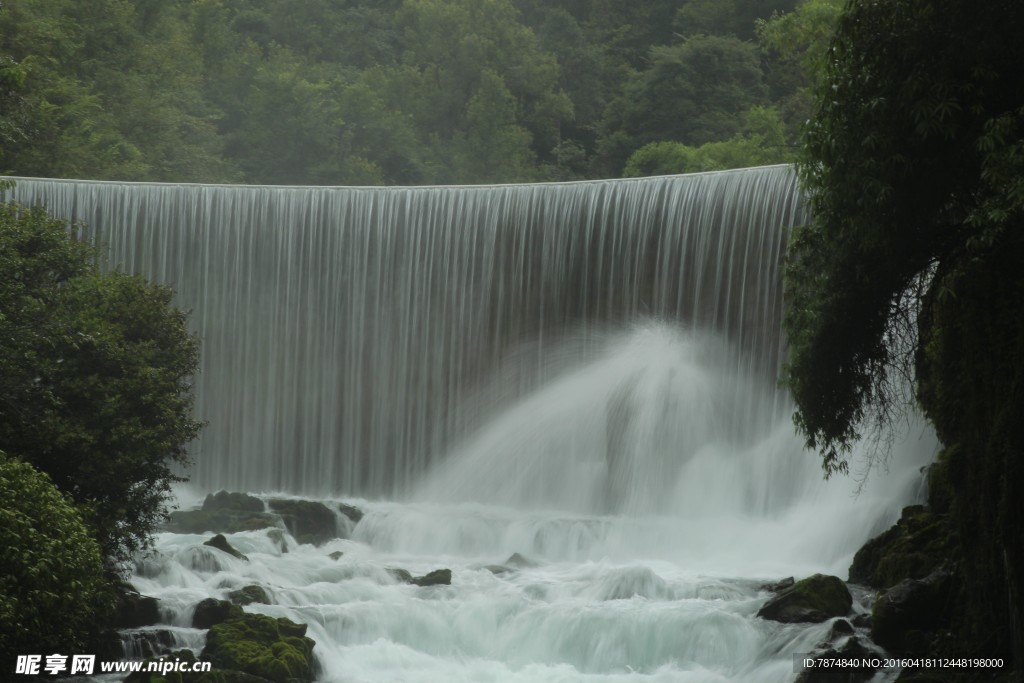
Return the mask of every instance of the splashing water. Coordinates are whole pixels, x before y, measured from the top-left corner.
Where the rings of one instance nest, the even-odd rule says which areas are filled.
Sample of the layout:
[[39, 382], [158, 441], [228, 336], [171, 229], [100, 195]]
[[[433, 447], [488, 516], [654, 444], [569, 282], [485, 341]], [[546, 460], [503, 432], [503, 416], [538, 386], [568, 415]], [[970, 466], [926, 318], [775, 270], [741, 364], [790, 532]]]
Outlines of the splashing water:
[[[288, 188], [112, 183], [21, 179], [5, 197], [47, 205], [55, 215], [86, 222], [82, 233], [108, 245], [112, 263], [173, 286], [204, 346], [196, 413], [211, 424], [194, 450], [196, 490], [181, 490], [182, 501], [217, 488], [345, 498], [366, 512], [349, 536], [318, 548], [287, 538], [284, 547], [265, 531], [228, 535], [248, 563], [201, 545], [206, 535], [160, 534], [155, 557], [138, 562], [132, 581], [143, 593], [159, 597], [170, 641], [199, 650], [205, 635], [189, 627], [196, 602], [254, 582], [268, 589], [273, 603], [245, 609], [309, 623], [325, 682], [355, 683], [452, 681], [634, 683], [793, 680], [792, 653], [811, 651], [831, 625], [783, 625], [754, 618], [767, 597], [760, 581], [821, 571], [844, 576], [855, 548], [885, 528], [920, 491], [920, 469], [934, 453], [934, 437], [919, 425], [896, 447], [890, 471], [871, 478], [857, 497], [849, 479], [823, 481], [818, 463], [792, 431], [789, 399], [776, 382], [783, 355], [781, 265], [787, 231], [807, 218], [791, 169], [772, 167], [714, 174], [604, 182], [457, 188]], [[439, 567], [452, 568], [452, 585], [420, 588], [398, 581], [392, 568], [423, 574]]]

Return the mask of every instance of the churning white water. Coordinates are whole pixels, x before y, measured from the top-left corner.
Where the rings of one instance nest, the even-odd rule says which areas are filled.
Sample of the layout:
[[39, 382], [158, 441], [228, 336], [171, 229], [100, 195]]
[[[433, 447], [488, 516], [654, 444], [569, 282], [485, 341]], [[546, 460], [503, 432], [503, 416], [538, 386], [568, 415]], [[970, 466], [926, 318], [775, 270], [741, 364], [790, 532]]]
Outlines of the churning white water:
[[[20, 179], [9, 197], [45, 205], [109, 246], [112, 262], [174, 286], [204, 344], [196, 412], [211, 423], [195, 450], [194, 489], [275, 492], [355, 503], [367, 514], [355, 527], [339, 516], [346, 537], [319, 547], [279, 542], [265, 531], [228, 535], [248, 563], [201, 544], [209, 535], [160, 534], [155, 557], [139, 562], [132, 580], [142, 593], [158, 597], [174, 643], [200, 650], [205, 636], [189, 626], [196, 602], [255, 582], [267, 588], [273, 603], [245, 608], [308, 623], [325, 682], [792, 681], [794, 653], [811, 651], [831, 625], [783, 625], [754, 617], [769, 595], [758, 587], [765, 581], [820, 571], [844, 576], [855, 549], [890, 524], [919, 493], [920, 469], [933, 455], [934, 437], [915, 426], [895, 448], [889, 471], [875, 473], [857, 497], [850, 479], [822, 480], [820, 467], [792, 431], [789, 399], [776, 383], [785, 350], [779, 323], [782, 307], [781, 267], [787, 230], [807, 218], [790, 168], [774, 168], [626, 181], [459, 188], [284, 188], [108, 183]], [[397, 580], [393, 568], [419, 574], [450, 567], [451, 586], [418, 587]]]

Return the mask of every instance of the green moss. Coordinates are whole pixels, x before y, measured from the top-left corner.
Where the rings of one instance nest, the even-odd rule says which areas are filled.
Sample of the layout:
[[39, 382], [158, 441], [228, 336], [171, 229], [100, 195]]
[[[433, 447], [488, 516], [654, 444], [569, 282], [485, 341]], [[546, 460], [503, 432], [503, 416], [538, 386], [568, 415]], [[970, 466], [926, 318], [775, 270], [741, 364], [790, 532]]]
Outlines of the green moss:
[[838, 577], [816, 574], [798, 582], [779, 593], [765, 604], [758, 613], [759, 617], [784, 623], [805, 622], [820, 622], [830, 618], [848, 614], [852, 605], [852, 598], [844, 582]]
[[282, 683], [293, 680], [309, 681], [313, 679], [314, 669], [313, 648], [315, 644], [313, 640], [305, 636], [306, 626], [283, 619], [274, 619], [264, 615], [246, 614], [210, 628], [202, 659], [212, 661], [214, 669], [239, 671]]
[[280, 515], [289, 531], [299, 543], [307, 543], [318, 545], [338, 537], [337, 520], [334, 512], [323, 504], [315, 501], [284, 499], [274, 499], [269, 502], [270, 508]]
[[268, 604], [272, 603], [265, 589], [258, 585], [253, 584], [231, 592], [227, 596], [230, 601], [237, 605], [242, 606], [248, 605], [253, 603]]
[[919, 504], [904, 509], [900, 520], [893, 527], [864, 545], [856, 554], [849, 571], [849, 581], [881, 589], [887, 588], [907, 578], [917, 579], [925, 577], [947, 561], [956, 548], [957, 536], [953, 530], [947, 515], [939, 515]]

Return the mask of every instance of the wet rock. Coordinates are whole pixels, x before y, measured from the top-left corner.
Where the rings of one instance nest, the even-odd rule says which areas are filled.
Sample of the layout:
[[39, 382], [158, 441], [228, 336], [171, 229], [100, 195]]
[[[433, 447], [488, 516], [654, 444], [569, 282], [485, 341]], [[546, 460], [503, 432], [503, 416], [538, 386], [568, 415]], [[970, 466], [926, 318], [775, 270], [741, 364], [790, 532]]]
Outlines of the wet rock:
[[854, 634], [855, 630], [852, 624], [847, 619], [837, 619], [832, 625], [829, 633], [828, 640], [832, 642], [836, 641], [843, 637]]
[[852, 605], [852, 598], [844, 582], [836, 577], [819, 574], [815, 574], [782, 591], [765, 603], [756, 616], [763, 618], [784, 623], [811, 622], [821, 622], [833, 617], [844, 616], [849, 612]]
[[795, 577], [788, 577], [775, 582], [762, 584], [758, 590], [776, 593], [791, 587], [795, 584]]
[[240, 589], [229, 592], [227, 597], [233, 603], [240, 606], [244, 606], [255, 603], [264, 604], [272, 604], [270, 599], [266, 591], [262, 586], [251, 584]]
[[275, 527], [278, 521], [276, 516], [262, 512], [240, 512], [227, 509], [222, 510], [199, 510], [177, 511], [172, 512], [162, 529], [168, 532], [186, 534], [219, 533], [235, 533], [245, 531], [251, 531]]
[[213, 671], [237, 671], [277, 683], [293, 683], [297, 681], [312, 681], [317, 673], [313, 651], [316, 642], [305, 636], [307, 627], [282, 618], [275, 619], [264, 615], [243, 614], [211, 627], [200, 659], [212, 662]]
[[409, 581], [414, 585], [422, 587], [440, 585], [450, 585], [452, 573], [450, 569], [438, 569], [420, 577], [413, 578]]
[[122, 632], [121, 637], [123, 659], [143, 659], [155, 657], [169, 652], [174, 643], [174, 638], [171, 632], [165, 629], [148, 629], [144, 630], [130, 630]]
[[870, 628], [871, 624], [871, 615], [868, 613], [863, 613], [855, 616], [852, 622], [855, 627], [860, 628]]
[[[796, 683], [864, 683], [873, 679], [879, 670], [871, 667], [830, 667], [826, 668], [812, 667], [803, 670], [796, 679]], [[880, 654], [865, 647], [858, 637], [850, 636], [838, 647], [831, 647], [814, 655], [814, 660], [843, 658], [849, 660], [855, 659], [862, 660], [866, 658], [877, 658]]]
[[353, 506], [342, 503], [338, 505], [338, 510], [355, 524], [359, 523], [364, 516], [364, 513], [359, 509]]
[[274, 499], [269, 502], [270, 508], [280, 516], [291, 535], [300, 543], [309, 543], [315, 545], [319, 545], [338, 537], [337, 521], [334, 512], [322, 503], [313, 501], [285, 499]]
[[204, 545], [212, 547], [222, 551], [237, 558], [248, 561], [248, 558], [243, 554], [230, 545], [226, 538], [223, 534], [217, 534], [202, 544]]
[[520, 568], [534, 568], [540, 566], [537, 562], [529, 559], [516, 552], [511, 555], [503, 564], [511, 567]]
[[934, 571], [948, 559], [956, 542], [946, 515], [934, 514], [927, 506], [913, 505], [903, 509], [900, 520], [892, 527], [867, 543], [857, 551], [849, 571], [849, 581], [885, 590], [905, 579], [920, 579]]
[[413, 578], [410, 572], [404, 569], [398, 568], [387, 568], [386, 571], [400, 583], [412, 583]]
[[215, 494], [208, 494], [202, 506], [203, 511], [211, 512], [215, 511], [250, 512], [262, 513], [265, 509], [263, 501], [253, 496], [243, 493], [234, 493], [223, 490]]
[[499, 565], [487, 565], [483, 567], [486, 570], [497, 576], [516, 571], [512, 568], [504, 565]]
[[338, 561], [345, 554], [341, 551], [333, 551], [335, 552], [331, 552], [328, 556], [329, 557], [333, 560]]
[[955, 583], [954, 573], [946, 568], [940, 568], [923, 579], [907, 579], [897, 584], [878, 597], [873, 607], [871, 633], [872, 639], [879, 645], [896, 654], [904, 655], [925, 654], [929, 652], [932, 636], [947, 627], [952, 612]]
[[225, 600], [219, 600], [212, 598], [206, 598], [197, 604], [192, 618], [192, 627], [199, 629], [208, 629], [229, 619], [243, 615], [241, 607]]
[[117, 586], [117, 601], [115, 617], [111, 626], [118, 628], [138, 628], [160, 623], [159, 602], [157, 598], [141, 595], [130, 584], [122, 583]]
[[271, 529], [267, 532], [267, 536], [278, 548], [282, 554], [288, 553], [288, 545], [286, 540], [284, 531], [278, 528]]

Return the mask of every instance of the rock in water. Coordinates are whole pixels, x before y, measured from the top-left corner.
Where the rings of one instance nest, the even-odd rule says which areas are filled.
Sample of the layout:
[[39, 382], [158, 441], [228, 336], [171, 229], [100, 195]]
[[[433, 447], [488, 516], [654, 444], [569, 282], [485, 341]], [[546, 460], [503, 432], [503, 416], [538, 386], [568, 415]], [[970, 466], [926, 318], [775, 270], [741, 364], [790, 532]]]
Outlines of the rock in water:
[[226, 670], [242, 672], [278, 683], [289, 683], [314, 680], [316, 669], [313, 655], [314, 641], [306, 636], [306, 624], [297, 624], [286, 619], [254, 614], [243, 614], [211, 628], [200, 659], [211, 661], [214, 671]]
[[240, 606], [244, 606], [255, 603], [264, 604], [271, 604], [271, 601], [265, 589], [261, 586], [255, 584], [251, 584], [237, 590], [232, 591], [228, 593], [228, 599], [233, 603]]
[[269, 502], [270, 508], [279, 514], [292, 536], [300, 543], [307, 543], [318, 545], [338, 537], [337, 521], [334, 512], [323, 504], [315, 501], [284, 499], [274, 499]]
[[876, 599], [873, 609], [871, 632], [872, 638], [876, 643], [897, 654], [905, 655], [922, 654], [929, 651], [928, 643], [935, 632], [943, 630], [949, 624], [955, 580], [953, 573], [945, 568], [941, 568], [923, 579], [907, 579], [897, 584]]
[[852, 598], [844, 582], [838, 577], [816, 574], [796, 583], [791, 587], [782, 591], [765, 603], [756, 616], [763, 618], [784, 623], [811, 622], [821, 622], [833, 617], [847, 615], [852, 606]]
[[217, 534], [203, 544], [220, 550], [237, 558], [248, 561], [248, 558], [243, 554], [230, 545], [226, 538], [223, 534]]
[[231, 493], [223, 490], [215, 494], [207, 494], [201, 510], [208, 512], [226, 510], [237, 512], [253, 512], [260, 513], [264, 512], [264, 505], [262, 500], [253, 496], [243, 493]]
[[243, 613], [240, 607], [225, 600], [219, 600], [212, 598], [206, 598], [196, 605], [192, 621], [192, 627], [199, 629], [208, 629], [217, 624], [242, 615]]
[[452, 573], [450, 569], [440, 569], [430, 572], [423, 576], [411, 579], [410, 583], [422, 587], [440, 585], [450, 585]]

